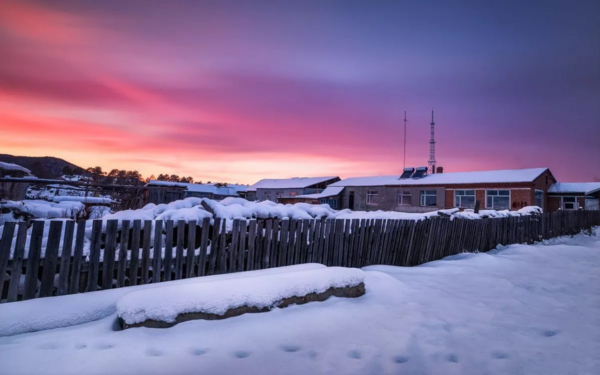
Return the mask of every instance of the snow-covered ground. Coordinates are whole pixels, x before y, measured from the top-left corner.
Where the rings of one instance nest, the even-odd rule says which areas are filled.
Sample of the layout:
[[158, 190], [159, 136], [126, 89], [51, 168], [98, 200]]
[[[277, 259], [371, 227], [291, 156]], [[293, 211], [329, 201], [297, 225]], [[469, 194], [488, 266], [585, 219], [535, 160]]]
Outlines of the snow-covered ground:
[[[597, 374], [600, 366], [600, 230], [595, 229], [596, 236], [579, 235], [572, 238], [560, 238], [536, 245], [513, 245], [487, 253], [461, 254], [412, 268], [375, 266], [365, 268], [367, 294], [357, 299], [331, 298], [324, 302], [291, 307], [217, 321], [189, 321], [167, 329], [134, 328], [123, 331], [113, 331], [115, 313], [91, 323], [0, 338], [0, 374], [122, 374], [239, 374], [578, 374]], [[47, 302], [60, 311], [60, 299], [65, 298], [64, 308], [72, 309], [74, 299], [81, 297], [82, 309], [88, 297], [116, 291], [107, 291], [74, 296], [48, 298]], [[0, 322], [16, 317], [7, 313], [10, 304], [0, 305]], [[24, 313], [18, 320], [34, 320], [57, 311], [29, 315]], [[41, 299], [32, 301], [32, 305], [46, 302]]]

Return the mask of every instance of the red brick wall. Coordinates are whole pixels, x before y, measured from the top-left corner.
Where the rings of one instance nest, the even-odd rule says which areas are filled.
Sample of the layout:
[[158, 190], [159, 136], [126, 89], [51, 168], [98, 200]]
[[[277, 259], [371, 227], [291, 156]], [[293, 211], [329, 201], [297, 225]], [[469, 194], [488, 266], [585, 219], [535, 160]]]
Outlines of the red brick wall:
[[547, 200], [547, 211], [549, 212], [553, 212], [559, 210], [561, 202], [561, 198], [559, 197], [548, 197]]

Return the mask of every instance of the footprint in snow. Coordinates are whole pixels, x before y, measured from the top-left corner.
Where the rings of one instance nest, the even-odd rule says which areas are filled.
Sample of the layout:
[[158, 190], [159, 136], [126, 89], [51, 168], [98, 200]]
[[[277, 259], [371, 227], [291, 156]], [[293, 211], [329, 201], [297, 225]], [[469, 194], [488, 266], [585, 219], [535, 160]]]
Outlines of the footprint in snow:
[[543, 332], [543, 336], [548, 337], [552, 337], [558, 334], [558, 331], [556, 330], [547, 330]]
[[101, 343], [97, 345], [96, 344], [95, 348], [101, 350], [105, 350], [110, 349], [114, 347], [114, 345], [109, 343]]
[[87, 348], [87, 344], [83, 343], [79, 343], [75, 345], [75, 349], [78, 350], [86, 349]]
[[409, 359], [408, 357], [402, 356], [398, 356], [394, 357], [394, 362], [399, 364], [407, 362]]
[[234, 355], [235, 357], [240, 359], [245, 358], [247, 358], [251, 353], [247, 351], [238, 351], [234, 353]]
[[446, 359], [447, 361], [453, 363], [458, 363], [459, 361], [457, 356], [453, 354], [451, 354], [446, 357]]
[[509, 357], [509, 355], [507, 353], [503, 352], [494, 352], [491, 354], [493, 358], [498, 359], [505, 359]]
[[299, 346], [291, 345], [283, 345], [282, 348], [283, 351], [290, 353], [299, 351], [301, 349]]
[[206, 353], [207, 351], [208, 350], [196, 348], [191, 350], [191, 354], [195, 356], [200, 356]]
[[349, 358], [357, 359], [361, 359], [361, 353], [355, 350], [351, 351], [350, 350], [347, 354]]

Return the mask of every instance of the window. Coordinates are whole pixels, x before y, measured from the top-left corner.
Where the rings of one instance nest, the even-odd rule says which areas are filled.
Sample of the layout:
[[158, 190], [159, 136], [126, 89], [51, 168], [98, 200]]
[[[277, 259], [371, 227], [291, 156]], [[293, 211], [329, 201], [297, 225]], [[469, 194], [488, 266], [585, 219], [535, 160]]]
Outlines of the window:
[[423, 206], [436, 206], [437, 204], [437, 194], [436, 190], [422, 190], [420, 193], [420, 205]]
[[575, 197], [562, 197], [562, 209], [565, 210], [574, 210], [578, 209], [577, 198]]
[[541, 190], [535, 190], [535, 205], [543, 209], [544, 207], [544, 192]]
[[333, 209], [337, 209], [337, 199], [331, 198], [323, 198], [325, 199], [320, 199], [320, 203], [323, 204], [327, 204]]
[[498, 210], [501, 209], [510, 209], [510, 190], [486, 190], [486, 207]]
[[412, 196], [410, 191], [400, 191], [399, 193], [398, 191], [397, 204], [400, 206], [411, 206], [412, 204]]
[[453, 207], [466, 208], [475, 208], [475, 190], [456, 190], [454, 194], [455, 203]]
[[378, 191], [367, 191], [366, 203], [372, 205], [373, 205], [377, 204], [376, 199], [377, 201]]

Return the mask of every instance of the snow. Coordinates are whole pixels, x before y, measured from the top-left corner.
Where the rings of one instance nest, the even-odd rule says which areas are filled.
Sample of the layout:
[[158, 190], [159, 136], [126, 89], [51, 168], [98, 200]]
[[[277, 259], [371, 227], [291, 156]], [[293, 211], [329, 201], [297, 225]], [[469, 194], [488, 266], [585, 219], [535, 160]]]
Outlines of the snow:
[[175, 322], [178, 315], [186, 313], [199, 312], [210, 314], [223, 315], [229, 310], [244, 306], [271, 309], [284, 299], [296, 296], [301, 297], [313, 293], [322, 293], [331, 288], [352, 287], [364, 282], [364, 272], [358, 269], [335, 267], [296, 272], [275, 274], [241, 279], [231, 279], [217, 282], [180, 285], [156, 288], [132, 292], [121, 297], [117, 303], [117, 315], [128, 324], [134, 324], [149, 320], [163, 321], [169, 323]]
[[593, 193], [600, 189], [600, 182], [558, 182], [549, 187], [548, 193], [554, 193], [558, 194], [563, 193], [569, 193], [584, 194], [588, 195]]
[[399, 175], [387, 176], [357, 177], [348, 178], [330, 185], [336, 187], [361, 186], [402, 186], [425, 185], [441, 185], [464, 184], [495, 183], [511, 183], [532, 182], [549, 168], [533, 168], [531, 169], [503, 170], [443, 173], [431, 174], [421, 178], [399, 179]]
[[337, 176], [327, 176], [325, 177], [297, 177], [285, 179], [263, 179], [252, 185], [248, 187], [247, 191], [255, 191], [259, 188], [264, 189], [275, 189], [298, 188], [304, 188], [338, 178]]
[[16, 170], [24, 172], [28, 174], [32, 174], [30, 170], [19, 165], [13, 163], [3, 162], [0, 161], [0, 169], [7, 170]]
[[42, 200], [24, 200], [22, 201], [8, 201], [5, 203], [0, 203], [0, 208], [6, 208], [12, 210], [18, 210], [30, 214], [35, 218], [44, 219], [69, 218], [76, 218], [84, 211], [85, 207], [81, 202], [64, 202], [54, 203]]
[[[0, 338], [0, 372], [4, 374], [105, 374], [109, 373], [178, 374], [412, 374], [596, 374], [600, 364], [600, 335], [598, 293], [600, 276], [600, 230], [595, 230], [596, 236], [581, 235], [556, 239], [538, 245], [513, 245], [486, 253], [460, 254], [416, 267], [371, 266], [364, 269], [367, 294], [357, 299], [331, 298], [326, 301], [216, 321], [189, 321], [167, 329], [138, 328], [119, 331], [113, 330], [116, 312], [93, 322], [38, 332]], [[0, 326], [7, 327], [6, 320], [26, 326], [49, 316], [56, 318], [73, 317], [87, 309], [87, 302], [121, 290], [74, 295], [0, 305]]]
[[335, 196], [339, 195], [342, 191], [343, 191], [344, 187], [333, 186], [329, 186], [320, 193], [316, 194], [299, 195], [297, 198], [301, 198], [318, 199]]
[[231, 184], [216, 186], [216, 184], [206, 184], [188, 183], [170, 182], [166, 181], [150, 180], [146, 186], [180, 187], [186, 188], [187, 192], [200, 193], [211, 194], [223, 196], [237, 196], [239, 192], [247, 190], [247, 186], [243, 185], [239, 185]]
[[79, 202], [91, 204], [110, 204], [114, 202], [112, 199], [104, 197], [96, 197], [74, 196], [55, 196], [51, 199], [55, 202], [67, 202], [65, 201], [74, 202]]
[[[116, 313], [118, 300], [123, 296], [129, 293], [152, 289], [160, 289], [173, 286], [180, 286], [219, 282], [226, 280], [242, 279], [286, 273], [305, 271], [326, 268], [319, 264], [303, 264], [298, 265], [238, 273], [201, 277], [151, 284], [128, 287], [95, 292], [63, 296], [44, 299], [37, 299], [0, 305], [0, 337], [40, 331], [83, 324], [102, 319]], [[27, 315], [27, 319], [22, 318]]]

